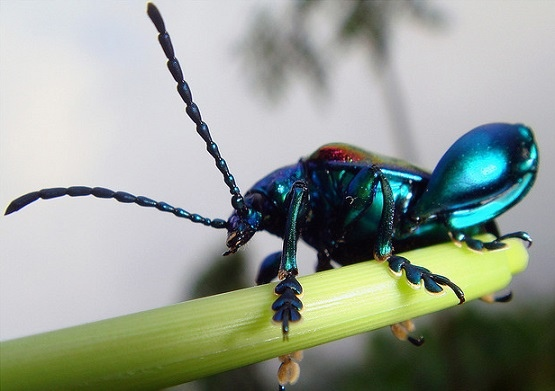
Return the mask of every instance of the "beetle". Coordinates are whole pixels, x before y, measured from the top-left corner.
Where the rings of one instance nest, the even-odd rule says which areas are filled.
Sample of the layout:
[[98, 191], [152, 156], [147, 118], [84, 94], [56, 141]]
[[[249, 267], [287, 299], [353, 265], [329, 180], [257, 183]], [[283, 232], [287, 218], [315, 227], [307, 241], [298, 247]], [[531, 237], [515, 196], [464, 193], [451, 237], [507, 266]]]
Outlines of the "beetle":
[[[230, 192], [233, 211], [228, 219], [213, 219], [146, 197], [99, 187], [76, 186], [44, 189], [26, 194], [12, 201], [5, 211], [6, 216], [39, 199], [49, 199], [64, 196], [93, 196], [157, 209], [205, 226], [227, 230], [226, 255], [236, 252], [259, 231], [265, 231], [283, 238], [283, 248], [267, 257], [262, 263], [256, 280], [258, 284], [268, 283], [277, 277], [280, 281], [275, 288], [277, 298], [272, 305], [274, 321], [280, 324], [284, 340], [290, 331], [290, 324], [300, 320], [303, 306], [301, 299], [302, 288], [296, 277], [298, 273], [296, 254], [298, 241], [302, 239], [317, 251], [317, 271], [332, 269], [332, 261], [342, 266], [374, 258], [385, 263], [396, 276], [404, 274], [408, 283], [416, 287], [423, 285], [426, 291], [437, 294], [448, 288], [456, 295], [460, 304], [465, 301], [463, 290], [446, 277], [414, 264], [396, 253], [450, 240], [476, 251], [496, 250], [505, 246], [503, 240], [510, 237], [519, 238], [531, 244], [531, 236], [521, 231], [499, 236], [494, 220], [521, 200], [533, 186], [539, 165], [539, 154], [532, 130], [523, 124], [492, 123], [479, 126], [459, 138], [447, 151], [431, 173], [402, 160], [383, 156], [346, 144], [327, 144], [296, 163], [278, 169], [263, 178], [243, 195], [214, 141], [186, 82], [161, 15], [153, 4], [149, 2], [147, 12], [159, 33], [158, 39], [168, 61], [167, 65], [190, 117]], [[489, 242], [479, 241], [471, 236], [483, 232], [493, 233], [497, 238]], [[411, 328], [404, 323], [396, 326], [402, 334]], [[408, 340], [417, 345], [423, 341], [409, 336]], [[282, 361], [285, 365], [296, 360], [289, 358]]]

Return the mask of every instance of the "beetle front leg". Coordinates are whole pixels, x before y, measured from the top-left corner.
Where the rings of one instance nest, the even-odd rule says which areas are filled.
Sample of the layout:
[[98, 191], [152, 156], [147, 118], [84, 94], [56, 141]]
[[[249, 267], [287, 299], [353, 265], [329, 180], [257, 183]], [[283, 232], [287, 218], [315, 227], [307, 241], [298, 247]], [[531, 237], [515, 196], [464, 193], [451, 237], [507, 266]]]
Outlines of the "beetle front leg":
[[280, 266], [278, 272], [278, 278], [282, 281], [275, 287], [275, 293], [279, 296], [272, 305], [272, 308], [275, 312], [273, 320], [282, 324], [282, 331], [284, 339], [286, 339], [289, 331], [289, 323], [301, 320], [300, 310], [304, 307], [298, 296], [302, 294], [302, 288], [296, 277], [298, 271], [296, 259], [297, 245], [299, 237], [299, 222], [304, 221], [306, 210], [308, 203], [308, 188], [305, 182], [297, 181], [293, 185], [288, 195], [289, 203], [288, 215], [287, 217]]
[[[298, 296], [302, 294], [302, 288], [296, 277], [298, 270], [296, 260], [297, 244], [299, 237], [299, 222], [304, 221], [308, 199], [308, 188], [305, 182], [297, 181], [293, 185], [288, 195], [289, 205], [280, 264], [277, 276], [281, 281], [276, 286], [274, 292], [280, 296], [271, 304], [275, 313], [272, 319], [282, 324], [282, 332], [284, 341], [288, 338], [289, 328], [289, 323], [299, 321], [301, 317], [300, 311], [303, 305]], [[281, 362], [278, 373], [279, 390], [285, 390], [285, 384], [293, 384], [298, 380], [300, 369], [298, 362], [302, 357], [302, 351], [297, 351], [279, 358]], [[274, 262], [271, 255], [265, 260], [270, 264]]]
[[424, 343], [424, 337], [421, 336], [416, 338], [409, 334], [415, 331], [415, 326], [412, 320], [408, 320], [391, 325], [390, 327], [393, 334], [396, 338], [402, 341], [408, 341], [415, 346], [422, 346]]

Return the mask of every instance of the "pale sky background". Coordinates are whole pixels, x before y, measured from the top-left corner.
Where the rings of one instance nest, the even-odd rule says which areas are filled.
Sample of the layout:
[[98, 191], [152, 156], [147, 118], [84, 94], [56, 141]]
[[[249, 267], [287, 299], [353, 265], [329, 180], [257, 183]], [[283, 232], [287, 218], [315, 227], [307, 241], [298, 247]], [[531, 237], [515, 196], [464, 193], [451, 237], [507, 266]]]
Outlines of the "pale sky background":
[[[178, 98], [143, 1], [24, 2], [0, 0], [0, 205], [4, 208], [13, 199], [25, 193], [47, 187], [78, 185], [102, 186], [162, 200], [209, 217], [227, 218], [231, 210], [228, 192]], [[448, 17], [448, 29], [438, 32], [419, 28], [409, 21], [401, 21], [393, 43], [393, 63], [401, 79], [423, 166], [431, 169], [455, 139], [475, 126], [490, 122], [523, 122], [534, 127], [541, 154], [540, 175], [529, 196], [499, 219], [502, 233], [526, 229], [535, 239], [528, 270], [513, 281], [515, 301], [553, 299], [555, 270], [553, 223], [555, 127], [555, 1], [436, 1]], [[0, 217], [0, 339], [7, 339], [154, 308], [179, 301], [209, 260], [225, 250], [225, 232], [204, 227], [156, 211], [91, 198], [40, 201], [9, 217]], [[349, 53], [331, 75], [332, 94], [326, 99], [315, 98], [305, 83], [297, 83], [280, 105], [269, 105], [249, 82], [235, 49], [260, 2], [176, 2], [160, 0], [158, 4], [197, 103], [242, 191], [274, 169], [297, 161], [323, 144], [335, 141], [349, 142], [383, 154], [397, 155], [389, 130], [380, 88], [364, 54]], [[281, 249], [280, 239], [260, 232], [247, 248], [253, 261], [249, 278], [254, 281], [256, 263], [269, 253]], [[302, 274], [313, 273], [315, 252], [305, 247], [298, 256]]]

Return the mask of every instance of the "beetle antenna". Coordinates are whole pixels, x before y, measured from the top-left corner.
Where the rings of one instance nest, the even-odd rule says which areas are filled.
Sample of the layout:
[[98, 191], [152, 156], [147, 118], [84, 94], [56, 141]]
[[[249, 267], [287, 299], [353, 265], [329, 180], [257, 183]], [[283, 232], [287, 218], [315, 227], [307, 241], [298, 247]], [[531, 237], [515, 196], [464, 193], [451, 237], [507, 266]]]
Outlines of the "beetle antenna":
[[134, 203], [143, 207], [153, 207], [160, 211], [172, 213], [177, 217], [184, 218], [196, 223], [198, 223], [215, 228], [227, 228], [227, 222], [222, 219], [212, 219], [206, 218], [194, 213], [191, 213], [181, 208], [177, 208], [164, 202], [160, 202], [143, 196], [138, 196], [122, 191], [115, 191], [100, 187], [73, 186], [68, 188], [54, 188], [44, 189], [26, 194], [16, 199], [10, 203], [5, 212], [5, 216], [17, 211], [31, 203], [39, 199], [50, 199], [65, 196], [77, 197], [91, 195], [98, 198], [105, 199], [113, 198], [119, 202], [126, 203]]
[[225, 183], [228, 187], [232, 196], [231, 202], [234, 209], [241, 214], [246, 214], [248, 210], [244, 202], [244, 199], [238, 187], [232, 174], [231, 174], [225, 161], [221, 156], [217, 145], [212, 139], [208, 126], [202, 119], [199, 108], [192, 100], [192, 94], [188, 85], [184, 79], [180, 64], [174, 54], [174, 50], [169, 33], [166, 31], [163, 19], [157, 7], [152, 3], [148, 3], [147, 8], [147, 13], [159, 33], [158, 40], [168, 60], [167, 65], [170, 72], [177, 84], [177, 91], [186, 105], [186, 112], [191, 119], [196, 125], [196, 131], [206, 143], [207, 150], [214, 159], [216, 166], [223, 176]]

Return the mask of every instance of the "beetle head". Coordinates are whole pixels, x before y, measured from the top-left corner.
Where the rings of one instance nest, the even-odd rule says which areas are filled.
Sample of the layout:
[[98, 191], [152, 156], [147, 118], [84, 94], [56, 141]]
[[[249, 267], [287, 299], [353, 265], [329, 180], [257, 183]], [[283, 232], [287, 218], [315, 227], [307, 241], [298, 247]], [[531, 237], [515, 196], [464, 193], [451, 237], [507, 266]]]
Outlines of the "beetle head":
[[228, 234], [226, 242], [228, 249], [223, 255], [227, 255], [235, 253], [239, 248], [248, 242], [257, 231], [261, 229], [262, 214], [249, 206], [246, 210], [237, 210], [229, 217], [227, 224]]

